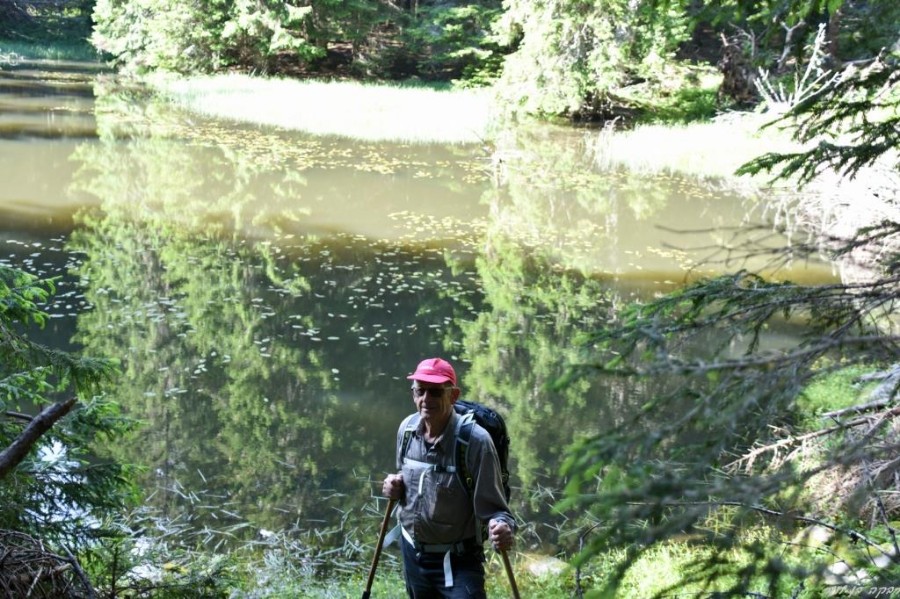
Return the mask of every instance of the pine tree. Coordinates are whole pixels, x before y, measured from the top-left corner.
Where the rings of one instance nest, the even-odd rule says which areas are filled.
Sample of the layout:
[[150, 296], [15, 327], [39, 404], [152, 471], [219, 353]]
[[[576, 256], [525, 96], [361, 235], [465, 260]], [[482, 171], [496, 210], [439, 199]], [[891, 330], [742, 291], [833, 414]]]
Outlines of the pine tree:
[[[860, 282], [816, 286], [774, 281], [746, 270], [706, 280], [621, 312], [617, 321], [588, 336], [584, 360], [569, 376], [629, 377], [649, 398], [638, 411], [573, 447], [563, 471], [570, 481], [562, 507], [586, 514], [586, 546], [577, 560], [580, 565], [608, 549], [623, 549], [625, 557], [605, 583], [614, 591], [641, 555], [676, 538], [702, 547], [670, 592], [689, 584], [712, 591], [770, 597], [796, 595], [803, 587], [851, 581], [828, 569], [834, 560], [874, 570], [865, 584], [894, 579], [900, 569], [894, 523], [900, 510], [897, 497], [898, 451], [898, 330], [893, 308], [900, 296], [897, 256], [900, 223], [889, 219], [861, 228], [848, 238], [819, 239], [813, 246], [792, 246], [772, 259], [808, 259], [823, 247], [832, 247], [833, 256], [866, 255], [871, 276]], [[797, 138], [812, 147], [796, 154], [768, 154], [741, 168], [745, 173], [776, 168], [776, 178], [796, 177], [807, 184], [829, 168], [851, 178], [873, 163], [887, 161], [890, 171], [898, 172], [898, 62], [883, 55], [864, 68], [853, 67], [784, 117], [795, 120]], [[765, 345], [766, 330], [776, 321], [802, 330], [797, 341], [775, 349]], [[821, 550], [811, 548], [811, 530], [827, 530], [831, 545]], [[856, 400], [851, 406], [829, 406], [838, 385]]]

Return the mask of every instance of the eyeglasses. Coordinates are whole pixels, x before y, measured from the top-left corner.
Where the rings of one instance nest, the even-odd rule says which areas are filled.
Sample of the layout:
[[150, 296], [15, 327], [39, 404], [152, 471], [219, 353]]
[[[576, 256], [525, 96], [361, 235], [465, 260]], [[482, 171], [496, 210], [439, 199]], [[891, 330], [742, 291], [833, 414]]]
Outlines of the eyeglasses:
[[437, 398], [442, 397], [449, 387], [422, 387], [414, 386], [410, 389], [415, 397], [422, 397], [426, 394], [432, 398]]

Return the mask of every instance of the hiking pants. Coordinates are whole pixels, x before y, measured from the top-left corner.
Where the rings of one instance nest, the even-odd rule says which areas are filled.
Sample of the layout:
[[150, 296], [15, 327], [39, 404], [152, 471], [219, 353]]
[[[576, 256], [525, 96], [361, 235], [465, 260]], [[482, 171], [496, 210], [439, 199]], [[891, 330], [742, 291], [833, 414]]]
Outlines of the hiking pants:
[[[433, 553], [419, 552], [405, 540], [401, 540], [407, 593], [410, 599], [486, 599], [485, 584], [484, 554], [482, 549], [461, 554], [450, 553], [448, 558], [446, 553]], [[446, 559], [449, 559], [449, 566], [452, 571], [452, 587], [447, 587]]]

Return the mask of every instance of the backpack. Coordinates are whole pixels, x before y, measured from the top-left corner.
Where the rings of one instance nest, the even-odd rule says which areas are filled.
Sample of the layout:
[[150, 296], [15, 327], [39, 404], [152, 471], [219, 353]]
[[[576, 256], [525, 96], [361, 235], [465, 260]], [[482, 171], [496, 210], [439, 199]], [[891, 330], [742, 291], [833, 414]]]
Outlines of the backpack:
[[[506, 500], [509, 501], [511, 494], [508, 463], [510, 442], [505, 421], [498, 412], [479, 403], [460, 399], [454, 405], [454, 409], [460, 416], [456, 433], [456, 445], [454, 453], [454, 464], [451, 468], [471, 494], [474, 493], [474, 480], [467, 468], [467, 453], [473, 424], [477, 423], [489, 433], [495, 447], [500, 463], [502, 483]], [[407, 419], [400, 450], [401, 463], [405, 457], [411, 437], [418, 423], [412, 416]]]

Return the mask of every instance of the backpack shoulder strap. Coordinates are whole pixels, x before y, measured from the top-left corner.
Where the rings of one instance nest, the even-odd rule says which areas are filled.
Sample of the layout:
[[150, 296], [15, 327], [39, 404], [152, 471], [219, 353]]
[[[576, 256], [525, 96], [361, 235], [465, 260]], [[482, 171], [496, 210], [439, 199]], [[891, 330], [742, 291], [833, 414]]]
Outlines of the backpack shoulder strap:
[[469, 412], [458, 417], [456, 426], [454, 460], [457, 473], [461, 481], [468, 490], [470, 494], [474, 493], [474, 480], [468, 468], [467, 459], [472, 432], [475, 422], [473, 413]]
[[398, 462], [402, 463], [405, 458], [408, 447], [413, 434], [418, 426], [419, 420], [419, 413], [413, 413], [404, 419], [404, 420], [401, 424], [402, 436], [398, 458]]

